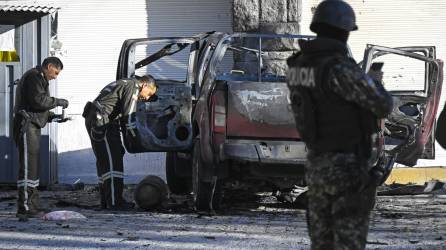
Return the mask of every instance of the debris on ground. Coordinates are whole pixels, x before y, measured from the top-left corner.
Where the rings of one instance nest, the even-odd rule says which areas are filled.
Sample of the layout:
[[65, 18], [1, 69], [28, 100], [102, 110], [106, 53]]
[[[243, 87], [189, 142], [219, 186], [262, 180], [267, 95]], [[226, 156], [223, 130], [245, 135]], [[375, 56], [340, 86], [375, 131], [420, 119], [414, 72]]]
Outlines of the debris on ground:
[[47, 189], [49, 191], [73, 191], [82, 190], [85, 188], [85, 184], [81, 182], [75, 182], [77, 183], [69, 184], [53, 184], [48, 186]]
[[446, 194], [446, 184], [443, 182], [437, 180], [433, 180], [428, 182], [424, 185], [406, 184], [400, 184], [392, 183], [394, 184], [378, 187], [378, 195], [386, 196], [399, 195], [409, 195], [432, 194]]
[[409, 242], [412, 244], [416, 244], [420, 242], [419, 240], [411, 239], [409, 239]]
[[139, 237], [137, 236], [129, 236], [124, 240], [129, 241], [138, 241], [139, 239]]
[[306, 207], [307, 202], [306, 195], [308, 188], [307, 186], [303, 187], [297, 186], [296, 185], [290, 190], [278, 190], [273, 193], [273, 194], [279, 202], [288, 203], [292, 204], [296, 207]]
[[60, 191], [54, 192], [54, 196], [49, 199], [55, 200], [55, 206], [60, 208], [69, 207], [74, 207], [90, 209], [94, 209], [99, 207], [100, 205], [99, 193], [97, 187], [92, 186], [86, 186], [82, 189], [71, 191]]
[[85, 219], [87, 218], [83, 215], [79, 213], [74, 211], [60, 210], [61, 211], [56, 211], [50, 212], [46, 214], [42, 217], [42, 219], [47, 220], [57, 221], [64, 220], [81, 219]]
[[2, 187], [0, 190], [0, 202], [2, 201], [15, 200], [17, 197], [17, 191], [13, 190], [15, 191], [6, 190], [6, 188]]
[[385, 242], [375, 241], [367, 241], [367, 244], [374, 245], [387, 245], [389, 244]]
[[[26, 245], [29, 249], [46, 248], [84, 248], [88, 246], [111, 249], [147, 248], [160, 249], [211, 249], [215, 248], [236, 249], [308, 249], [310, 244], [306, 228], [305, 212], [292, 203], [278, 201], [271, 189], [258, 192], [250, 188], [224, 190], [222, 210], [213, 215], [196, 213], [193, 208], [192, 195], [170, 195], [165, 204], [151, 212], [133, 211], [115, 212], [91, 209], [95, 203], [99, 206], [98, 188], [86, 184], [84, 190], [70, 191], [41, 191], [41, 202], [54, 210], [62, 210], [54, 205], [61, 200], [75, 204], [89, 205], [91, 208], [79, 208], [79, 205], [64, 208], [62, 209], [76, 211], [86, 216], [89, 220], [77, 220], [44, 222], [39, 218], [32, 218], [26, 223], [17, 222], [15, 202], [7, 201], [0, 202], [0, 249], [19, 249]], [[439, 185], [434, 183], [419, 186], [422, 192], [432, 191], [427, 195], [379, 196], [371, 217], [368, 248], [380, 250], [389, 249], [444, 249], [446, 234], [446, 226], [444, 214], [446, 203], [446, 195], [434, 195], [443, 190]], [[125, 186], [124, 197], [129, 201], [133, 196], [135, 187]], [[404, 187], [408, 185], [380, 186], [380, 191]], [[37, 240], [29, 240], [23, 233], [36, 235]], [[11, 194], [17, 194], [15, 189]]]
[[384, 186], [378, 189], [377, 195], [385, 196], [400, 195], [413, 195], [424, 194], [424, 189], [426, 188], [422, 185], [408, 184], [392, 184], [388, 186]]
[[[193, 198], [191, 194], [185, 195], [179, 195], [171, 194], [169, 198], [161, 203], [154, 211], [166, 213], [193, 213], [194, 211], [193, 206], [194, 208], [193, 199]], [[140, 211], [144, 211], [146, 210], [142, 210]]]
[[[424, 190], [425, 193], [432, 193], [430, 192], [442, 193], [446, 194], [446, 183], [436, 180], [431, 180], [424, 186], [426, 186]], [[444, 192], [441, 192], [442, 191]]]

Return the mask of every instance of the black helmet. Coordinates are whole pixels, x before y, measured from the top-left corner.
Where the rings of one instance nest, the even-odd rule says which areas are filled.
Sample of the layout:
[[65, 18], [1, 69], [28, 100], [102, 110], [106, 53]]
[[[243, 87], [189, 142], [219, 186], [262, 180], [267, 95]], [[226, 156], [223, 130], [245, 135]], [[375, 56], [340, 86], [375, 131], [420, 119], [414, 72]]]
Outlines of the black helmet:
[[312, 22], [310, 28], [313, 32], [318, 33], [318, 27], [320, 24], [324, 25], [328, 25], [348, 32], [353, 31], [359, 29], [356, 25], [356, 20], [354, 11], [351, 6], [347, 3], [341, 0], [325, 0], [318, 5], [313, 16]]

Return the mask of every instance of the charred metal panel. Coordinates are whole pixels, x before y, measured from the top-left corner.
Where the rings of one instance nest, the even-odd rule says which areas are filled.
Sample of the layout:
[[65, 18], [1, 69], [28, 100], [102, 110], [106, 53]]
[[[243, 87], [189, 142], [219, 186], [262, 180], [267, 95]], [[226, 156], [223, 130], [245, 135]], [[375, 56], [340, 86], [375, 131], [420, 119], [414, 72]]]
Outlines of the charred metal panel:
[[262, 164], [304, 164], [306, 161], [306, 156], [307, 152], [304, 142], [286, 141], [255, 141], [229, 140], [223, 145], [223, 149], [221, 158], [227, 160], [233, 160], [241, 162], [246, 162]]
[[285, 83], [279, 82], [248, 82], [234, 81], [228, 83], [228, 135], [236, 136], [240, 135], [247, 136], [285, 138], [299, 138], [296, 130], [294, 118], [289, 108], [289, 100], [288, 102], [289, 91]]
[[411, 166], [415, 165], [423, 152], [424, 148], [424, 143], [421, 142], [420, 138], [423, 134], [422, 123], [423, 125], [423, 116], [426, 106], [426, 98], [417, 96], [399, 96], [394, 98], [394, 110], [389, 116], [386, 121], [387, 136], [385, 138], [385, 150], [392, 154], [397, 154], [396, 162]]
[[279, 142], [281, 143], [273, 142], [262, 142], [255, 146], [259, 154], [260, 162], [264, 164], [275, 164], [273, 163], [282, 164], [305, 164], [306, 158], [307, 153], [305, 144], [302, 142]]
[[[161, 83], [157, 92], [158, 100], [151, 102], [139, 102], [137, 107], [136, 118], [137, 135], [139, 138], [134, 139], [139, 142], [139, 145], [134, 152], [144, 152], [180, 150], [186, 149], [190, 147], [192, 143], [191, 118], [192, 107], [191, 94], [191, 87], [180, 84], [175, 84]], [[125, 140], [134, 140], [130, 135]]]

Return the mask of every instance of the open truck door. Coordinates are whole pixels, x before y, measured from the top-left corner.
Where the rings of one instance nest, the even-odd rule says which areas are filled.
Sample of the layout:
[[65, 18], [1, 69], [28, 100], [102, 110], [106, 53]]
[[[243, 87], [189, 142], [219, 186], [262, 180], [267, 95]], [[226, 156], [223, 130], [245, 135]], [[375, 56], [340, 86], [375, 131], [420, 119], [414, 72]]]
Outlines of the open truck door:
[[434, 146], [435, 138], [435, 119], [440, 98], [443, 76], [443, 62], [436, 59], [435, 51], [435, 47], [427, 46], [390, 48], [374, 45], [367, 45], [362, 66], [365, 72], [368, 72], [373, 62], [383, 62], [384, 64], [382, 71], [384, 72], [383, 81], [384, 87], [393, 95], [394, 107], [392, 112], [385, 120], [385, 125], [383, 129], [384, 135], [384, 151], [386, 155], [392, 157], [395, 162], [410, 166], [415, 165], [418, 159], [434, 159], [435, 155], [435, 150]]
[[146, 102], [138, 100], [136, 111], [136, 135], [123, 135], [124, 143], [127, 151], [131, 153], [188, 150], [192, 145], [192, 127], [191, 122], [192, 102], [195, 97], [192, 91], [195, 83], [196, 62], [200, 48], [200, 42], [207, 36], [205, 34], [192, 37], [148, 38], [127, 40], [122, 44], [117, 70], [117, 79], [128, 78], [150, 74], [155, 78], [158, 88], [155, 100]]

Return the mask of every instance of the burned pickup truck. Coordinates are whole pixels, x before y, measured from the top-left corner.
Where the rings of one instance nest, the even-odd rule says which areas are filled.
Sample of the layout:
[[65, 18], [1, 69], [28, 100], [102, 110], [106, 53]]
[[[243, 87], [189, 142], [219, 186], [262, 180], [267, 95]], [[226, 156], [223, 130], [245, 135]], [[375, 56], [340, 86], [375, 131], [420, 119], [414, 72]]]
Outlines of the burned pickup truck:
[[[119, 59], [117, 79], [148, 74], [155, 76], [158, 86], [158, 100], [151, 102], [138, 102], [136, 114], [136, 136], [124, 135], [124, 144], [129, 153], [154, 152], [166, 152], [166, 175], [169, 188], [174, 193], [193, 193], [196, 209], [203, 210], [217, 208], [221, 199], [223, 184], [228, 182], [262, 180], [279, 189], [289, 188], [296, 184], [303, 184], [304, 166], [306, 159], [306, 148], [299, 135], [291, 112], [288, 89], [286, 83], [286, 59], [299, 50], [297, 39], [312, 39], [312, 36], [292, 35], [250, 34], [239, 33], [231, 34], [209, 32], [190, 37], [131, 39], [124, 42]], [[434, 155], [434, 124], [442, 83], [442, 62], [435, 59], [435, 47], [418, 47], [388, 48], [368, 44], [361, 66], [366, 72], [374, 61], [384, 62], [384, 80], [386, 88], [393, 94], [395, 106], [392, 114], [384, 121], [381, 130], [376, 136], [372, 162], [382, 167], [389, 174], [395, 161], [412, 167], [419, 158], [433, 159]]]

